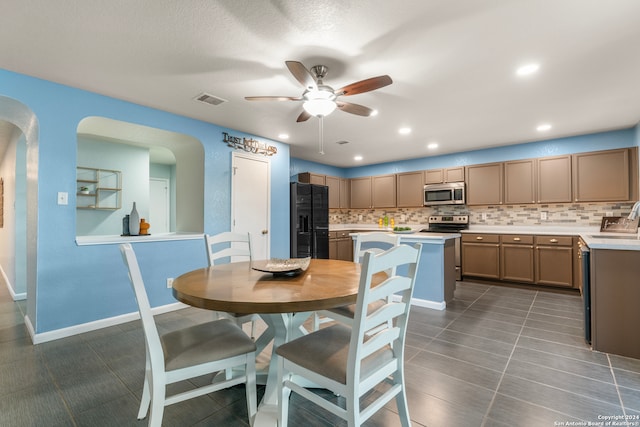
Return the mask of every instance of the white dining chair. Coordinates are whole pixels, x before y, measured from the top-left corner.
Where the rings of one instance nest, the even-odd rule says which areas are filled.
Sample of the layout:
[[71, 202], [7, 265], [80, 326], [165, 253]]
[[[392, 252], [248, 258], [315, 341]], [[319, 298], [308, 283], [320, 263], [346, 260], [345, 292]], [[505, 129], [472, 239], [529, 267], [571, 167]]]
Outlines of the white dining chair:
[[[257, 410], [255, 360], [256, 344], [234, 322], [228, 319], [216, 320], [160, 335], [155, 323], [136, 256], [130, 244], [121, 244], [120, 250], [129, 273], [130, 282], [135, 294], [144, 331], [146, 354], [144, 386], [139, 411], [137, 416], [139, 420], [145, 418], [150, 408], [149, 426], [157, 427], [161, 426], [165, 406], [244, 383], [246, 387], [246, 399], [249, 422], [252, 426]], [[208, 374], [229, 370], [236, 367], [244, 368], [241, 374], [231, 378], [216, 379], [211, 384], [168, 396], [166, 392], [166, 385]]]
[[[289, 399], [291, 391], [344, 419], [349, 427], [359, 426], [395, 397], [402, 427], [410, 427], [410, 419], [405, 391], [404, 372], [404, 344], [412, 294], [422, 247], [417, 243], [415, 246], [401, 245], [379, 254], [367, 252], [364, 257], [354, 318], [352, 327], [337, 323], [279, 346], [276, 350], [278, 357], [279, 427], [287, 427]], [[345, 407], [307, 389], [298, 383], [302, 379], [344, 397]], [[394, 274], [375, 287], [371, 287], [373, 274], [408, 264], [406, 275]], [[371, 303], [379, 300], [390, 301], [372, 311], [367, 308]], [[394, 294], [400, 295], [400, 300], [391, 301], [387, 298]], [[373, 393], [369, 393], [381, 383], [387, 383]], [[367, 333], [373, 329], [377, 331], [373, 336]]]
[[[400, 235], [381, 232], [374, 232], [370, 233], [358, 233], [355, 240], [354, 247], [354, 262], [360, 263], [364, 256], [365, 252], [381, 253], [400, 244]], [[350, 326], [353, 321], [355, 310], [355, 304], [343, 306], [331, 309], [318, 311], [314, 315], [314, 330], [319, 330], [320, 324], [332, 321], [339, 321]], [[373, 310], [382, 305], [385, 301], [373, 301], [368, 309]], [[395, 271], [389, 271], [391, 275]]]
[[[227, 232], [223, 232], [215, 235], [205, 235], [205, 241], [209, 266], [213, 266], [219, 264], [226, 260], [232, 262], [252, 260], [251, 243], [250, 233]], [[246, 323], [251, 323], [250, 337], [255, 340], [256, 323], [258, 316], [254, 314], [240, 314], [236, 313], [218, 312], [219, 317], [226, 317], [232, 319], [241, 327]]]

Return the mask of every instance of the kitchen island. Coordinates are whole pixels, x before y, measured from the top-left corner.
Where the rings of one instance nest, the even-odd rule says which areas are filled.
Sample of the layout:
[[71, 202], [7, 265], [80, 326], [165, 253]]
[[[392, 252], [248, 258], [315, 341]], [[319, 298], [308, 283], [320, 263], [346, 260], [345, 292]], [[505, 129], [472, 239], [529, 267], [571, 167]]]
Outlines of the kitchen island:
[[[416, 279], [415, 287], [412, 300], [413, 305], [440, 310], [445, 310], [447, 302], [453, 300], [456, 282], [455, 275], [455, 239], [461, 236], [456, 233], [417, 233], [401, 234], [400, 244], [422, 244], [422, 253]], [[381, 230], [371, 229], [356, 232], [350, 234], [354, 240], [359, 234]], [[367, 248], [364, 243], [362, 248]]]
[[591, 345], [594, 350], [640, 359], [640, 335], [637, 330], [640, 323], [640, 240], [637, 235], [631, 235], [607, 233], [593, 233], [580, 236], [589, 249], [590, 266], [588, 272], [590, 280], [590, 307]]

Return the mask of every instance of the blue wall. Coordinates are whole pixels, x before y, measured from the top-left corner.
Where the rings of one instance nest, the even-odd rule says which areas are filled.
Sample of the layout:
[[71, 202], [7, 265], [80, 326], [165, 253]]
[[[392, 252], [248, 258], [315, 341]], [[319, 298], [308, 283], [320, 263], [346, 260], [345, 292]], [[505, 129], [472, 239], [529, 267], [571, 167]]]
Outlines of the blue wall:
[[323, 165], [294, 158], [291, 159], [291, 170], [296, 174], [302, 172], [310, 172], [347, 178], [388, 174], [430, 169], [523, 159], [620, 148], [635, 146], [640, 146], [640, 124], [632, 128], [621, 130], [554, 139], [506, 146], [480, 150], [429, 157], [350, 168], [335, 168], [329, 169]]
[[[37, 300], [36, 334], [133, 312], [136, 307], [117, 245], [77, 246], [75, 242], [76, 220], [75, 198], [76, 186], [77, 128], [80, 121], [88, 116], [100, 116], [190, 135], [203, 143], [205, 155], [205, 200], [204, 204], [205, 232], [212, 233], [229, 229], [230, 203], [230, 169], [232, 149], [222, 142], [222, 131], [239, 136], [250, 136], [219, 126], [15, 73], [0, 69], [0, 94], [18, 100], [34, 112], [39, 124], [38, 207], [38, 240], [37, 295], [28, 295]], [[175, 302], [170, 289], [166, 289], [166, 278], [206, 265], [206, 258], [201, 240], [136, 243], [133, 247], [138, 253], [151, 304], [157, 306]], [[278, 154], [272, 158], [271, 196], [271, 255], [275, 257], [289, 257], [289, 216], [288, 212], [289, 146], [275, 141], [267, 142], [277, 147]], [[57, 205], [57, 192], [69, 192], [69, 205]]]

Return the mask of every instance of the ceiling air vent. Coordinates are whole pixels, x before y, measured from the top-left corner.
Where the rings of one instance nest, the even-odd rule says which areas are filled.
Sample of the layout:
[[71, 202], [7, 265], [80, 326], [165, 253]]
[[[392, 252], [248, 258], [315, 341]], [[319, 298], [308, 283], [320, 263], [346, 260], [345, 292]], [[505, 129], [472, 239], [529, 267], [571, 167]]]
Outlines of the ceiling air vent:
[[216, 106], [226, 102], [228, 102], [229, 101], [204, 92], [194, 98], [197, 101]]

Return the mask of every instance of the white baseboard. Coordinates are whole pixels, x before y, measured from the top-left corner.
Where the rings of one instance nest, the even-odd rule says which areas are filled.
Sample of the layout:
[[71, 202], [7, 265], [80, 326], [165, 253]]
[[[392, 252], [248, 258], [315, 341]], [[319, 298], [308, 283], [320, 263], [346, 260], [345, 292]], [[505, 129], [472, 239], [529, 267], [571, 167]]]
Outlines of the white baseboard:
[[431, 309], [440, 310], [440, 311], [445, 309], [446, 307], [446, 302], [438, 302], [427, 300], [413, 298], [412, 301], [412, 305]]
[[[24, 317], [31, 336], [33, 344], [39, 344], [84, 333], [132, 321], [141, 318], [138, 311], [126, 314], [73, 326], [42, 333], [34, 334], [33, 326], [27, 316]], [[153, 308], [151, 312], [155, 315], [161, 314], [189, 307], [189, 305], [188, 305], [179, 302]]]
[[[446, 302], [438, 302], [427, 300], [412, 298], [411, 305], [432, 309], [443, 311], [446, 307]], [[392, 300], [399, 301], [400, 299], [399, 295], [394, 295]]]
[[[126, 314], [73, 326], [56, 330], [35, 334], [33, 326], [28, 316], [25, 316], [25, 322], [32, 340], [33, 344], [39, 344], [80, 334], [132, 321], [140, 318], [138, 311]], [[438, 310], [443, 310], [447, 307], [445, 302], [438, 302], [412, 298], [412, 305]], [[153, 314], [157, 315], [190, 307], [190, 306], [179, 302], [157, 307], [152, 309]]]

